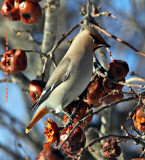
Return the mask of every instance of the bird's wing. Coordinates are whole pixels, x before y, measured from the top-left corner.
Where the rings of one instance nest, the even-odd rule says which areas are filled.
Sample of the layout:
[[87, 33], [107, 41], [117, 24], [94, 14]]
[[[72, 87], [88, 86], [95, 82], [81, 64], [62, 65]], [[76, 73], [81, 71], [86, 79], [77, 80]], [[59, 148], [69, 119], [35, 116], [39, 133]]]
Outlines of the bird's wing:
[[50, 94], [57, 86], [63, 82], [69, 77], [71, 68], [71, 59], [67, 58], [66, 58], [62, 60], [52, 74], [49, 80], [46, 85], [44, 90], [43, 91], [41, 95], [37, 101], [31, 108], [30, 110], [31, 112], [35, 110], [37, 106], [38, 106], [47, 99]]

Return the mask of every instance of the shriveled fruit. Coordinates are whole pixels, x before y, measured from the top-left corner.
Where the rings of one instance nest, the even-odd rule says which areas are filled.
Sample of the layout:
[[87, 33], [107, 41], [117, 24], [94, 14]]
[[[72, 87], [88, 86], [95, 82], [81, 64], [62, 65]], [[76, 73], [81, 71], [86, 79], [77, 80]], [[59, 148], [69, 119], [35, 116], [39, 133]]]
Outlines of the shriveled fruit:
[[2, 3], [1, 11], [1, 15], [7, 19], [7, 20], [12, 21], [20, 20], [19, 9], [19, 5], [20, 1], [16, 0], [5, 0], [3, 4]]
[[103, 83], [102, 85], [103, 79], [104, 78], [99, 77], [97, 78], [96, 78], [94, 82], [89, 86], [88, 91], [87, 97], [84, 101], [92, 105], [94, 106], [92, 107], [96, 107], [102, 104], [102, 102], [100, 101], [100, 97], [101, 98], [106, 95], [104, 94], [103, 90], [104, 89], [103, 87]]
[[109, 66], [108, 75], [108, 77], [114, 80], [120, 80], [126, 77], [129, 71], [129, 68], [127, 62], [120, 60], [114, 60], [110, 62], [108, 66]]
[[145, 109], [142, 107], [138, 108], [137, 108], [133, 116], [133, 122], [135, 127], [139, 130], [143, 132], [145, 132]]
[[3, 57], [1, 61], [1, 65], [0, 63], [2, 69], [10, 74], [17, 73], [25, 70], [27, 66], [27, 59], [26, 54], [23, 50], [19, 49], [14, 49], [10, 50], [4, 53]]
[[42, 133], [44, 133], [46, 137], [46, 141], [48, 142], [44, 143], [44, 146], [42, 147], [46, 148], [50, 146], [52, 144], [58, 139], [59, 135], [59, 129], [56, 123], [50, 119], [48, 117], [48, 120], [44, 123], [46, 124], [45, 131]]
[[36, 159], [37, 160], [64, 160], [64, 159], [60, 152], [57, 150], [51, 147], [46, 147], [48, 148], [43, 149], [39, 154]]
[[[86, 138], [84, 133], [82, 129], [79, 127], [77, 127], [68, 139], [69, 140], [65, 143], [64, 144], [62, 147], [63, 152], [67, 154], [70, 157], [76, 156], [76, 154], [80, 152], [81, 148], [83, 148], [84, 147], [86, 142]], [[73, 128], [75, 126], [71, 126], [64, 128], [61, 133], [60, 138], [60, 144], [62, 144], [67, 138], [69, 134]]]

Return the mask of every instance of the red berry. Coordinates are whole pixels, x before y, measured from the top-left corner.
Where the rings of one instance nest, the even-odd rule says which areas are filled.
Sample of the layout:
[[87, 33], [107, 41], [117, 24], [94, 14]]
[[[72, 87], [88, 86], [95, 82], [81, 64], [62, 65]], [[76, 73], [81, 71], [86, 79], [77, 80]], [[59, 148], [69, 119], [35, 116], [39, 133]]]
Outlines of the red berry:
[[7, 19], [8, 20], [13, 21], [20, 20], [19, 9], [19, 1], [17, 0], [5, 0], [5, 1], [2, 6], [1, 9], [1, 15]]
[[[66, 143], [64, 143], [64, 145], [62, 147], [63, 152], [67, 154], [70, 157], [76, 156], [78, 152], [79, 153], [81, 149], [82, 148], [84, 147], [86, 142], [86, 138], [84, 133], [82, 129], [79, 127], [77, 127], [71, 135]], [[60, 137], [60, 144], [62, 144], [66, 139], [73, 128], [73, 126], [69, 126], [71, 127], [67, 127], [62, 130]]]
[[19, 6], [20, 18], [23, 23], [29, 24], [33, 24], [38, 23], [38, 22], [40, 19], [42, 15], [42, 11], [40, 5], [37, 3], [35, 3], [31, 2], [26, 1], [22, 2]]
[[107, 139], [104, 143], [103, 148], [103, 153], [106, 158], [114, 158], [118, 157], [121, 153], [121, 148], [118, 146], [117, 141], [116, 139], [111, 138]]
[[[87, 116], [93, 113], [92, 107], [87, 103], [83, 101], [82, 102], [80, 105], [80, 108], [77, 112], [76, 116], [73, 121], [76, 122], [77, 122]], [[76, 107], [77, 107], [79, 101], [75, 101], [73, 102], [67, 107], [65, 111], [71, 114], [72, 113], [74, 112]], [[91, 117], [87, 119], [86, 122], [83, 123], [82, 122], [80, 126], [83, 130], [92, 120], [93, 116], [89, 116]], [[69, 118], [64, 114], [64, 121], [66, 124]]]
[[43, 149], [39, 154], [36, 159], [37, 160], [64, 160], [64, 159], [60, 152], [57, 150], [50, 147], [46, 147], [48, 148]]
[[33, 103], [35, 103], [41, 95], [44, 87], [45, 87], [45, 83], [43, 81], [37, 80], [32, 80], [29, 85], [29, 90], [30, 98]]
[[10, 50], [4, 53], [3, 57], [1, 61], [1, 67], [2, 69], [10, 74], [17, 73], [22, 71], [26, 69], [27, 65], [27, 60], [26, 53], [20, 49], [13, 49], [11, 50]]

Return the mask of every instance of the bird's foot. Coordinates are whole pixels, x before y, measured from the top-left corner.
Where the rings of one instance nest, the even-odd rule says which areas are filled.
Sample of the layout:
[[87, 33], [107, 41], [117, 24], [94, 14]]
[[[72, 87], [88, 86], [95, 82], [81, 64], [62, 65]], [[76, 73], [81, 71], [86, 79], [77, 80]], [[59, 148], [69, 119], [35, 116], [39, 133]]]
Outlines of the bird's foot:
[[66, 124], [65, 127], [71, 126], [73, 122], [73, 118], [72, 115], [67, 113], [68, 112], [63, 111], [63, 112], [69, 119]]

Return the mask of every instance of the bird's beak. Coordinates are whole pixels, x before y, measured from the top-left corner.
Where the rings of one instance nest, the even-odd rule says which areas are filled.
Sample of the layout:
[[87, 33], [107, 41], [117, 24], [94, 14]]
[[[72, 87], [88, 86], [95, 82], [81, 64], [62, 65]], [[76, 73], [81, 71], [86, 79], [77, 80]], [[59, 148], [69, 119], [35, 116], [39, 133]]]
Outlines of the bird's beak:
[[36, 113], [29, 124], [28, 127], [27, 127], [25, 132], [28, 133], [35, 124], [44, 116], [49, 112], [46, 108], [43, 108], [41, 109], [37, 112]]
[[99, 44], [99, 47], [103, 47], [110, 48], [110, 45], [105, 42], [101, 44]]

